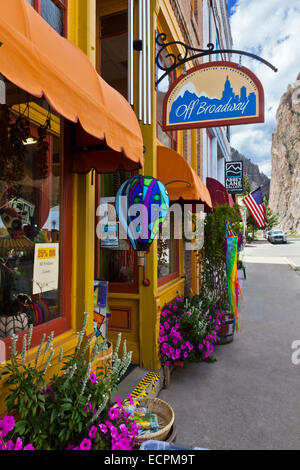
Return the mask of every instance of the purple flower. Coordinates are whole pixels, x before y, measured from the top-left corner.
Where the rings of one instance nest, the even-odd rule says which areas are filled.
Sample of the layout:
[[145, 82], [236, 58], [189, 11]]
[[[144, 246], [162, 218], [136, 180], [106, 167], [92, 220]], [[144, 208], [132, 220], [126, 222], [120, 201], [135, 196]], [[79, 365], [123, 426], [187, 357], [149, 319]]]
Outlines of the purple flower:
[[91, 439], [95, 439], [95, 438], [97, 434], [97, 428], [96, 426], [92, 426], [89, 432], [89, 436]]
[[92, 443], [90, 439], [86, 439], [86, 437], [80, 444], [80, 450], [91, 450]]

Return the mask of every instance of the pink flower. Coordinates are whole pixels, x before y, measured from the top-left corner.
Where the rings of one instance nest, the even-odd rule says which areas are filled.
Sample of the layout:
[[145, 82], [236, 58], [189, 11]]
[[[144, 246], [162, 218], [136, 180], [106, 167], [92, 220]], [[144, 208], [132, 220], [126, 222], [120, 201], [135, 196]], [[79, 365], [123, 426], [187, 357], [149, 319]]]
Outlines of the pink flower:
[[96, 383], [97, 381], [97, 379], [94, 373], [91, 373], [90, 376], [90, 382], [92, 383]]
[[80, 444], [80, 450], [91, 450], [92, 443], [90, 439], [86, 439], [86, 437]]
[[120, 408], [122, 408], [122, 404], [120, 399], [121, 398], [117, 396], [116, 399], [117, 406]]
[[120, 417], [119, 409], [117, 408], [111, 408], [108, 412], [109, 418], [112, 420], [118, 420]]
[[34, 446], [31, 444], [29, 444], [25, 446], [23, 450], [35, 450]]
[[97, 434], [97, 428], [96, 426], [92, 426], [89, 432], [89, 436], [91, 439], [95, 439], [95, 438]]
[[11, 451], [14, 450], [15, 446], [13, 442], [10, 440], [8, 441], [7, 441], [5, 445], [6, 445], [7, 450]]
[[119, 435], [118, 431], [116, 427], [112, 426], [110, 430], [112, 438], [114, 439], [118, 439]]
[[128, 432], [128, 430], [126, 426], [124, 425], [126, 424], [122, 424], [119, 426], [119, 430], [120, 429], [122, 434], [126, 436], [127, 436]]
[[134, 405], [134, 401], [131, 395], [129, 394], [128, 396], [130, 404], [133, 405]]
[[22, 450], [23, 445], [22, 440], [19, 436], [16, 441], [16, 443], [14, 449], [15, 450]]
[[108, 432], [108, 427], [106, 425], [102, 424], [100, 424], [99, 427], [101, 432], [105, 434]]
[[3, 422], [6, 427], [7, 431], [9, 432], [13, 430], [15, 425], [15, 420], [13, 416], [6, 416], [3, 418]]

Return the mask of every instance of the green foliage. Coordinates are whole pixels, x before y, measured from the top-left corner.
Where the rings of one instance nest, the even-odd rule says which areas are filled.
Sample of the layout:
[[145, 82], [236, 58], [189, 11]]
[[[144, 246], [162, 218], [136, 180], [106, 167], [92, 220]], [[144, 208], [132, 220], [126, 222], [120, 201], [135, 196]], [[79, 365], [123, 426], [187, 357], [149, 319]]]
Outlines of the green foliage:
[[249, 195], [251, 192], [251, 185], [249, 177], [247, 173], [244, 173], [243, 178], [243, 194], [241, 195], [245, 196]]
[[264, 197], [264, 203], [266, 208], [266, 212], [269, 223], [268, 224], [265, 228], [265, 230], [269, 230], [276, 226], [278, 222], [278, 214], [274, 214], [272, 210], [269, 208], [269, 204], [267, 199], [268, 198]]
[[210, 299], [217, 303], [218, 307], [224, 310], [228, 308], [228, 300], [226, 276], [226, 257], [225, 253], [226, 233], [226, 221], [228, 221], [233, 232], [238, 236], [242, 236], [242, 223], [238, 205], [231, 207], [227, 205], [216, 207], [214, 212], [206, 217], [204, 224], [204, 245], [202, 249], [199, 253], [200, 259], [202, 262], [202, 281], [203, 291], [208, 299]]
[[116, 391], [119, 380], [125, 373], [131, 361], [132, 353], [126, 351], [126, 342], [123, 343], [123, 354], [121, 359], [118, 355], [121, 339], [120, 334], [111, 362], [104, 367], [97, 367], [95, 374], [91, 373], [92, 365], [101, 351], [108, 349], [107, 342], [100, 343], [98, 338], [92, 335], [88, 340], [86, 333], [86, 329], [88, 314], [85, 314], [82, 330], [79, 332], [77, 345], [73, 353], [65, 356], [60, 349], [59, 357], [60, 371], [49, 378], [47, 372], [54, 354], [54, 350], [52, 346], [53, 333], [47, 338], [43, 336], [34, 361], [26, 362], [32, 335], [32, 326], [23, 341], [22, 352], [19, 357], [16, 350], [17, 336], [13, 334], [11, 359], [5, 366], [5, 373], [9, 376], [6, 382], [10, 387], [7, 402], [8, 411], [17, 414], [19, 418], [13, 432], [24, 440], [32, 443], [36, 449], [44, 450], [51, 449], [64, 450], [70, 442], [77, 442], [85, 435], [90, 425], [98, 419], [107, 407], [112, 391]]

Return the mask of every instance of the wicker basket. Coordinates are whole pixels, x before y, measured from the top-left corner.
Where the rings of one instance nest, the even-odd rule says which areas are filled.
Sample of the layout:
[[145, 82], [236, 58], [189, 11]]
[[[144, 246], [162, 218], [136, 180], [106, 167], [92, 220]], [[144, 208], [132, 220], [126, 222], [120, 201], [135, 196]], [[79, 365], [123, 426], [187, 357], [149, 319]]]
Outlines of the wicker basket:
[[140, 443], [146, 440], [158, 440], [163, 441], [169, 434], [174, 422], [175, 417], [174, 412], [171, 406], [166, 402], [157, 398], [145, 397], [147, 398], [141, 397], [143, 398], [133, 398], [135, 404], [144, 407], [149, 411], [157, 415], [159, 427], [159, 431], [146, 435], [141, 436], [137, 436], [137, 442]]

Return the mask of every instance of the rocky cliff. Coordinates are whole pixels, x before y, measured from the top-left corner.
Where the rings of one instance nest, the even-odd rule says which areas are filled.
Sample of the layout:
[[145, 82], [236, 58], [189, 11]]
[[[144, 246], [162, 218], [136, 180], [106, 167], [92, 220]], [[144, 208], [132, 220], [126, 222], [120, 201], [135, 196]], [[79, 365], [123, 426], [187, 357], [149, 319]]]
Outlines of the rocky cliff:
[[251, 186], [251, 190], [255, 190], [259, 187], [261, 187], [263, 195], [269, 198], [269, 192], [270, 180], [265, 174], [260, 172], [258, 165], [254, 164], [251, 160], [240, 153], [235, 149], [231, 147], [231, 159], [234, 161], [243, 161], [243, 165], [244, 173], [248, 175]]
[[279, 215], [278, 224], [284, 231], [300, 234], [300, 73], [293, 85], [289, 85], [287, 91], [281, 98], [277, 113], [277, 126], [272, 138], [272, 168], [269, 205], [271, 209]]

